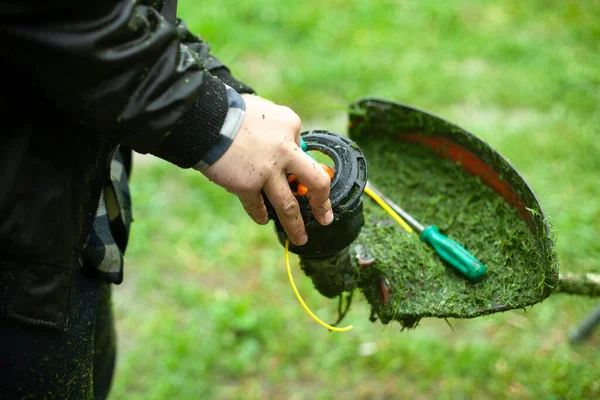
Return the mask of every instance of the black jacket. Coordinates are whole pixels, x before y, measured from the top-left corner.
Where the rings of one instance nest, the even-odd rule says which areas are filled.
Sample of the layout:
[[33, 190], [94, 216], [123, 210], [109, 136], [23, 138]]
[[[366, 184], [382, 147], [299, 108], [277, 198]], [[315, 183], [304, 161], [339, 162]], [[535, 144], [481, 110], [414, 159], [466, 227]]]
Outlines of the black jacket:
[[217, 140], [228, 109], [224, 82], [240, 92], [253, 92], [250, 88], [232, 78], [225, 66], [211, 55], [207, 44], [189, 32], [180, 20], [168, 22], [159, 14], [162, 8], [174, 10], [169, 0], [141, 3], [133, 0], [99, 0], [92, 2], [69, 0], [47, 1], [0, 1], [0, 312], [1, 316], [36, 324], [62, 328], [65, 322], [66, 303], [74, 272], [81, 267], [81, 249], [94, 217], [108, 165], [117, 145], [143, 153], [151, 153], [184, 168], [194, 166]]

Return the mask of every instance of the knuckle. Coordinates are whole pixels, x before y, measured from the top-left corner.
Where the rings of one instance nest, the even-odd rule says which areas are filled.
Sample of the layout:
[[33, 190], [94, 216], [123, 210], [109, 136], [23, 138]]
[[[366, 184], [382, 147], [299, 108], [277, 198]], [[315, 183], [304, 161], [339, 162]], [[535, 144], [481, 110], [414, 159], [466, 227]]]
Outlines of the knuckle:
[[292, 142], [291, 138], [287, 137], [285, 137], [280, 141], [278, 145], [278, 155], [282, 156], [280, 155], [286, 156], [290, 154], [292, 154]]
[[[237, 196], [241, 198], [244, 197], [248, 197], [248, 196], [251, 192], [247, 183], [243, 182], [240, 182], [236, 184], [235, 190], [233, 193], [239, 195]], [[242, 203], [245, 204], [250, 202], [250, 200], [242, 200]]]
[[330, 209], [331, 209], [329, 198], [324, 201], [322, 201], [311, 199], [311, 209], [315, 212], [320, 213], [318, 214], [323, 213]]
[[241, 179], [237, 184], [236, 190], [237, 192], [247, 196], [252, 195], [253, 195], [260, 190], [258, 187], [257, 183], [250, 179]]
[[292, 229], [292, 236], [296, 238], [300, 238], [305, 232], [305, 230], [303, 226], [301, 225]]
[[299, 206], [296, 200], [291, 200], [286, 202], [285, 202], [281, 209], [281, 212], [284, 218], [293, 218], [298, 216], [299, 210]]
[[262, 201], [258, 201], [246, 200], [240, 199], [243, 207], [247, 214], [257, 223], [261, 224], [265, 224], [268, 222], [267, 217], [266, 209]]
[[313, 199], [318, 202], [326, 202], [329, 195], [330, 189], [330, 181], [327, 176], [323, 177], [319, 175], [317, 179], [314, 180], [309, 192], [309, 199]]
[[295, 131], [299, 131], [301, 129], [301, 125], [302, 123], [300, 118], [296, 113], [292, 112], [292, 117], [291, 115], [290, 123], [292, 127]]
[[318, 210], [318, 211], [323, 212], [324, 212], [330, 209], [331, 208], [330, 205], [329, 199], [327, 199], [327, 200], [321, 203], [319, 203]]
[[299, 130], [301, 126], [301, 119], [293, 110], [288, 107], [284, 106], [282, 106], [286, 114], [286, 120], [287, 118], [289, 124], [295, 129]]
[[252, 212], [258, 209], [258, 204], [255, 202], [254, 201], [241, 199], [242, 206], [243, 206], [246, 211], [251, 212]]
[[259, 224], [263, 225], [268, 223], [268, 216], [266, 212], [266, 211], [257, 210], [255, 213], [251, 214], [252, 219]]
[[315, 190], [320, 191], [328, 191], [330, 187], [331, 183], [331, 180], [327, 174], [320, 168], [318, 170], [318, 176], [315, 182]]

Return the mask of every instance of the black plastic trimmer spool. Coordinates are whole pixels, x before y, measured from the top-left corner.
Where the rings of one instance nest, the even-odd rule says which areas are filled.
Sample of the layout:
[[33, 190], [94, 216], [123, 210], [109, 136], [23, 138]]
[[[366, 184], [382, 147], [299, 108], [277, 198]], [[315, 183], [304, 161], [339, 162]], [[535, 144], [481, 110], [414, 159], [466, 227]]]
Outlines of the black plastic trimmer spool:
[[[356, 264], [351, 262], [350, 245], [357, 238], [364, 223], [363, 205], [361, 197], [367, 182], [367, 163], [362, 151], [353, 141], [341, 135], [323, 130], [315, 130], [302, 133], [303, 139], [307, 146], [307, 151], [318, 151], [331, 158], [335, 172], [330, 186], [330, 199], [335, 219], [329, 226], [322, 226], [314, 219], [307, 196], [296, 196], [308, 236], [308, 242], [302, 246], [296, 246], [290, 242], [288, 250], [300, 256], [301, 265], [304, 271], [312, 280], [317, 290], [323, 295], [330, 298], [336, 297], [355, 288], [354, 275]], [[268, 199], [265, 199], [270, 218], [274, 220], [276, 232], [280, 243], [284, 246], [288, 237]]]

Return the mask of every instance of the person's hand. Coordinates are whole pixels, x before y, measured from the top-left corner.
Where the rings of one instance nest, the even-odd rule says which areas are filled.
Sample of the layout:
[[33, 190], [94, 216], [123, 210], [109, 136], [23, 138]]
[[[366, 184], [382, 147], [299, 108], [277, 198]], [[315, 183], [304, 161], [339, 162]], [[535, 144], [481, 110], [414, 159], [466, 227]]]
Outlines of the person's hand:
[[261, 193], [261, 189], [267, 195], [291, 241], [297, 245], [304, 245], [308, 240], [301, 215], [299, 205], [289, 186], [286, 175], [293, 172], [308, 190], [307, 196], [314, 216], [321, 225], [328, 225], [334, 220], [329, 198], [330, 178], [317, 162], [299, 148], [301, 123], [300, 118], [289, 108], [277, 105], [255, 95], [243, 95], [246, 105], [245, 117], [238, 134], [229, 148], [219, 160], [203, 172], [209, 179], [239, 197], [246, 212], [257, 223], [265, 225], [268, 221], [267, 211]]

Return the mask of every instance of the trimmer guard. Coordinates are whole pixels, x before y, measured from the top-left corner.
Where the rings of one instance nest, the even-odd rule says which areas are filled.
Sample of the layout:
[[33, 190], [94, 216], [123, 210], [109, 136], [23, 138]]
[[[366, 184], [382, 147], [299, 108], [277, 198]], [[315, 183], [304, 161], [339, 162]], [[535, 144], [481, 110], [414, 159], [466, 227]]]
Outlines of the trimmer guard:
[[[365, 225], [356, 243], [356, 248], [369, 252], [375, 261], [368, 265], [358, 264], [361, 255], [357, 255], [358, 284], [372, 307], [373, 315], [385, 323], [396, 319], [405, 327], [413, 327], [421, 317], [445, 317], [468, 318], [529, 306], [542, 301], [553, 292], [558, 280], [558, 266], [553, 235], [542, 207], [532, 189], [514, 167], [500, 154], [476, 136], [453, 124], [424, 111], [405, 105], [379, 99], [365, 98], [351, 105], [350, 112], [349, 135], [363, 151], [367, 159], [370, 181], [425, 225], [437, 225], [450, 237], [462, 244], [488, 266], [488, 273], [482, 283], [469, 282], [447, 266], [414, 234], [410, 235], [396, 225], [365, 195]], [[449, 210], [445, 199], [464, 199], [464, 204]], [[466, 183], [448, 194], [443, 191], [456, 179]], [[481, 226], [475, 223], [478, 218], [487, 221], [494, 221], [493, 226]], [[523, 226], [513, 232], [504, 226]], [[427, 166], [427, 171], [420, 171], [420, 165]], [[436, 184], [436, 170], [441, 174]], [[448, 177], [448, 171], [457, 176]]]

